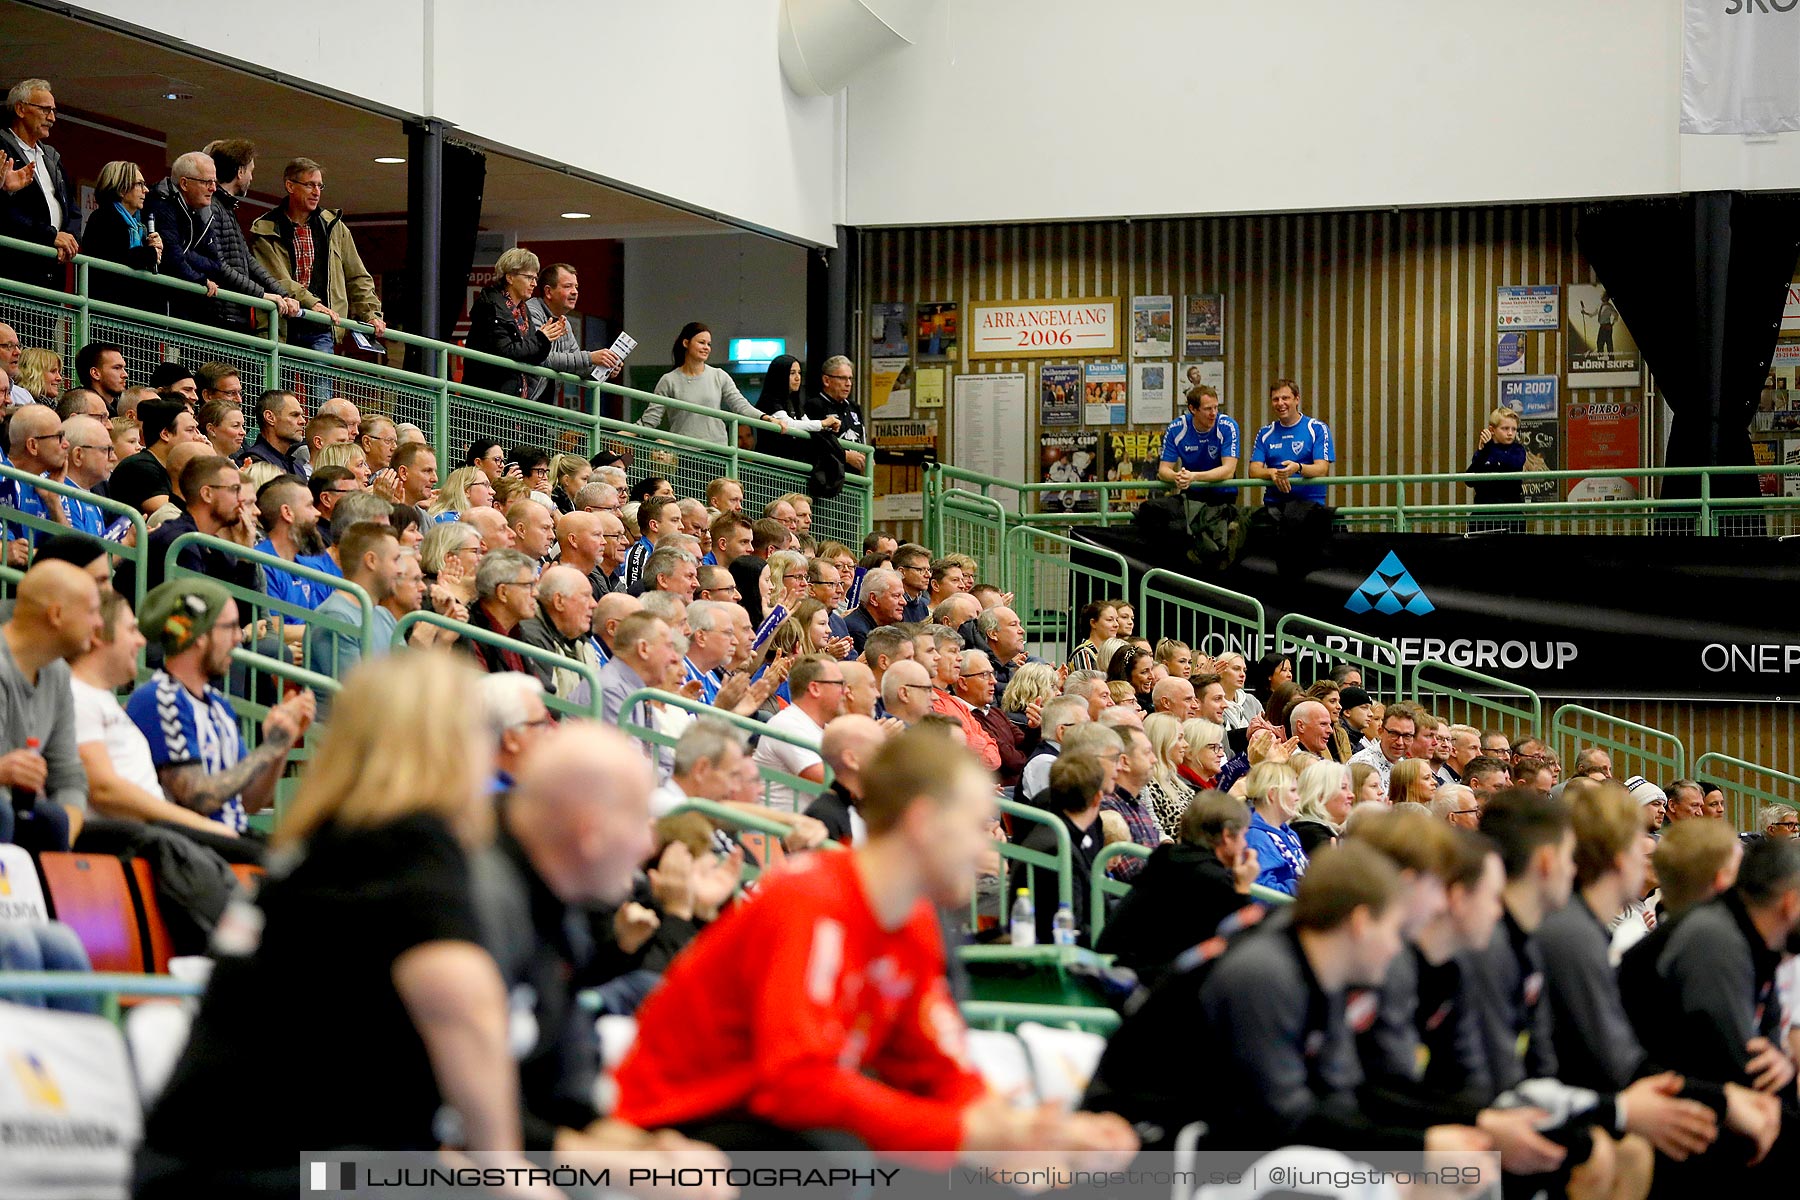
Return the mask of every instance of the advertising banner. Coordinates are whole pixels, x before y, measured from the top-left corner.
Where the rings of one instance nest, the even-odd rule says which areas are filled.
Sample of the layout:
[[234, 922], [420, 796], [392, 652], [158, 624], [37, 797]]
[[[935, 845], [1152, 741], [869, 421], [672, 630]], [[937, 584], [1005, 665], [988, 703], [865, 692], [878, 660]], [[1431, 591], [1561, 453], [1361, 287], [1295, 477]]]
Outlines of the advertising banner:
[[1680, 128], [1681, 133], [1770, 135], [1800, 129], [1800, 12], [1793, 0], [1686, 0]]
[[[1057, 358], [1086, 355], [1117, 355], [1123, 350], [1118, 314], [1119, 301], [1116, 297], [1059, 300], [979, 301], [970, 303], [968, 357], [974, 359]], [[925, 348], [922, 340], [917, 353], [924, 358]]]
[[1500, 330], [1524, 331], [1529, 330], [1555, 331], [1560, 328], [1559, 289], [1554, 285], [1535, 286], [1501, 286], [1497, 288], [1497, 324]]

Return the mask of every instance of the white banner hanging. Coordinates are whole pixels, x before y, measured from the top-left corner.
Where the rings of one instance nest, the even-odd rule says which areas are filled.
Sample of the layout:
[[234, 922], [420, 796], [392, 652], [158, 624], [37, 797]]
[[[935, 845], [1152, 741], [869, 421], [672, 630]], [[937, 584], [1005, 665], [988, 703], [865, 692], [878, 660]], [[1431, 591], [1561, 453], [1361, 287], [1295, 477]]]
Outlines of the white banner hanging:
[[1685, 0], [1684, 59], [1680, 132], [1699, 134], [1772, 134], [1800, 129], [1800, 0]]

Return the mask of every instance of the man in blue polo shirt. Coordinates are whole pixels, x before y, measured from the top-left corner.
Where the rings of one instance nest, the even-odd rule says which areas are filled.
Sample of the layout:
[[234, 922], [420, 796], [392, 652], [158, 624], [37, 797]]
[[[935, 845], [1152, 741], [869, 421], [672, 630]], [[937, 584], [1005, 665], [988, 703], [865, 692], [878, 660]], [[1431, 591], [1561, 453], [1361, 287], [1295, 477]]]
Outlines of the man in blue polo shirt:
[[1271, 486], [1263, 490], [1265, 505], [1280, 505], [1294, 499], [1324, 504], [1327, 490], [1323, 484], [1293, 483], [1294, 479], [1310, 480], [1327, 476], [1336, 457], [1330, 428], [1322, 421], [1303, 415], [1300, 410], [1300, 391], [1295, 380], [1278, 378], [1270, 388], [1270, 403], [1275, 420], [1257, 432], [1250, 456], [1250, 476], [1271, 481]]
[[1207, 486], [1234, 477], [1240, 456], [1240, 429], [1232, 417], [1220, 414], [1220, 399], [1212, 386], [1201, 384], [1187, 393], [1187, 413], [1170, 424], [1165, 434], [1158, 477], [1180, 489], [1187, 500], [1223, 502], [1235, 501], [1238, 489], [1228, 486]]

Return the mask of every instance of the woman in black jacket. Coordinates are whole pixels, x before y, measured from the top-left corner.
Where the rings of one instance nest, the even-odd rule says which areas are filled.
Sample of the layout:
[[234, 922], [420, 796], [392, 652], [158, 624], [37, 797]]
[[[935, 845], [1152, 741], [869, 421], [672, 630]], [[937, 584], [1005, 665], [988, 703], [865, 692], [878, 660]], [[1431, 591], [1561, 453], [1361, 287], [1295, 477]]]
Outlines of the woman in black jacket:
[[[527, 306], [538, 281], [539, 261], [534, 253], [518, 247], [502, 252], [495, 266], [496, 282], [478, 294], [471, 307], [470, 330], [466, 343], [468, 349], [532, 365], [542, 364], [548, 357], [552, 344], [565, 332], [566, 322], [560, 316], [532, 330]], [[462, 382], [467, 386], [524, 397], [528, 388], [524, 373], [465, 358]]]
[[[95, 185], [96, 210], [89, 216], [82, 238], [82, 253], [148, 273], [158, 273], [163, 247], [162, 238], [146, 226], [144, 208], [149, 186], [142, 172], [134, 162], [120, 160], [104, 164]], [[89, 292], [92, 298], [164, 315], [168, 312], [168, 290], [101, 269], [89, 269]]]

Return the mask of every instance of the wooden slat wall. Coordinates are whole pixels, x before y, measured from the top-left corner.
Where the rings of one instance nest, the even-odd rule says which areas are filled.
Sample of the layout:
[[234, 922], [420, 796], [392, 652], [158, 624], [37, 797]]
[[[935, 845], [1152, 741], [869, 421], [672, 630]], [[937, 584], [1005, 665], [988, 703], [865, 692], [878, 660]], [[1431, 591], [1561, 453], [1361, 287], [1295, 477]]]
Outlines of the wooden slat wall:
[[[861, 235], [862, 311], [879, 302], [970, 302], [974, 300], [1117, 295], [1124, 324], [1132, 296], [1220, 291], [1226, 296], [1225, 410], [1237, 418], [1247, 437], [1267, 421], [1266, 388], [1272, 377], [1291, 376], [1302, 384], [1304, 407], [1335, 430], [1340, 474], [1413, 473], [1461, 469], [1497, 399], [1495, 288], [1503, 284], [1560, 284], [1593, 279], [1575, 244], [1573, 206], [1547, 206], [1310, 214], [867, 231]], [[1036, 462], [1035, 378], [1039, 360], [970, 362], [948, 363], [952, 373], [1026, 371], [1032, 384], [1028, 460]], [[1561, 332], [1526, 334], [1528, 372], [1559, 375], [1563, 338]], [[1340, 504], [1379, 503], [1379, 488], [1351, 488], [1333, 494]], [[1455, 504], [1468, 495], [1444, 486], [1408, 499]], [[941, 414], [940, 451], [955, 462], [948, 408]], [[1636, 398], [1636, 391], [1591, 391], [1585, 400]]]
[[[1504, 284], [1567, 284], [1593, 280], [1576, 244], [1573, 205], [1501, 207], [864, 231], [859, 237], [862, 312], [874, 302], [968, 302], [979, 299], [1118, 295], [1126, 323], [1130, 295], [1220, 291], [1226, 295], [1226, 406], [1249, 434], [1267, 420], [1267, 380], [1285, 374], [1301, 381], [1306, 410], [1332, 424], [1342, 473], [1409, 473], [1460, 469], [1497, 398], [1495, 288]], [[1594, 703], [1595, 707], [1681, 736], [1693, 756], [1711, 749], [1790, 770], [1797, 721], [1793, 704]], [[1024, 370], [1030, 379], [1028, 462], [1036, 462], [1036, 369], [1042, 360], [971, 363], [947, 363], [951, 374]], [[1561, 332], [1526, 334], [1527, 371], [1561, 375]], [[1334, 498], [1345, 504], [1379, 503], [1378, 489], [1356, 487]], [[954, 463], [949, 408], [940, 413], [940, 450]], [[1408, 499], [1448, 504], [1467, 498], [1447, 488]], [[1643, 398], [1637, 391], [1593, 391], [1581, 395], [1594, 401]], [[860, 325], [855, 342], [867, 395], [867, 335]], [[917, 539], [921, 528], [910, 522], [895, 532]], [[1655, 405], [1647, 405], [1646, 440], [1650, 443]]]

